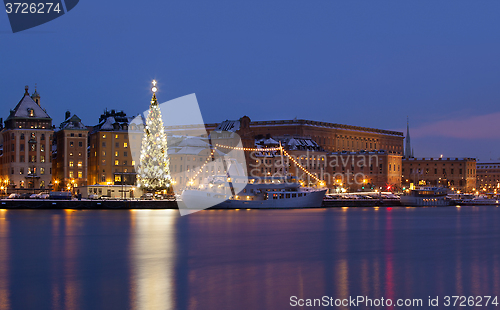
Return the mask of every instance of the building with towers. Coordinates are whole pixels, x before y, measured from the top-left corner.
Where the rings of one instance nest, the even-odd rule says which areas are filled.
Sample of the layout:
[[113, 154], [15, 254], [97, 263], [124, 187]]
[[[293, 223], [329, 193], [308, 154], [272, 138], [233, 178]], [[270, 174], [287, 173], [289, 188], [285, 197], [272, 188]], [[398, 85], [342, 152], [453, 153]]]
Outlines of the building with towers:
[[8, 187], [10, 192], [36, 191], [49, 189], [52, 177], [51, 174], [52, 167], [51, 160], [51, 144], [53, 132], [52, 121], [46, 110], [41, 107], [40, 102], [40, 97], [37, 90], [30, 96], [26, 85], [24, 94], [20, 101], [10, 112], [0, 133], [1, 138], [0, 175], [2, 185]]

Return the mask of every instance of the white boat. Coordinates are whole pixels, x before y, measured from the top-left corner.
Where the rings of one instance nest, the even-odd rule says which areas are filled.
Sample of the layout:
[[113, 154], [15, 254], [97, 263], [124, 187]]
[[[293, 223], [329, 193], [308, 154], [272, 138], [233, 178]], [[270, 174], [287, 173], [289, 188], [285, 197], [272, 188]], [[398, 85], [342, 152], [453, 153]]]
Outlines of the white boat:
[[191, 188], [183, 191], [181, 198], [185, 205], [190, 209], [196, 209], [198, 206], [207, 205], [207, 202], [215, 208], [222, 209], [285, 209], [321, 207], [323, 199], [327, 189], [315, 188], [304, 188], [293, 177], [269, 178], [254, 178], [248, 179], [248, 183], [238, 194], [231, 191], [231, 182], [237, 181], [223, 176], [219, 176], [211, 179], [208, 183], [197, 188]]
[[464, 205], [499, 205], [499, 200], [480, 196], [481, 197], [477, 197], [470, 199], [461, 199], [456, 201], [457, 204]]
[[447, 193], [446, 189], [442, 188], [432, 187], [424, 188], [410, 190], [409, 194], [400, 197], [400, 201], [402, 205], [407, 206], [446, 206], [450, 205], [451, 200], [446, 197]]

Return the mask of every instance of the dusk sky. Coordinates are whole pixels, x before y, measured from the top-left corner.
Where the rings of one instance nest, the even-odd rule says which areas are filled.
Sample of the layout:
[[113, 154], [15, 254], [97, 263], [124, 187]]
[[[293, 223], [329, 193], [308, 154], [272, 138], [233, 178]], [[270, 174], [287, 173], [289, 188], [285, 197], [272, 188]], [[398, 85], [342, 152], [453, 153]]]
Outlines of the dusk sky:
[[183, 1], [108, 1], [80, 0], [79, 4], [65, 15], [39, 27], [12, 34], [6, 13], [0, 13], [0, 82], [1, 117], [5, 119], [21, 98], [26, 84], [32, 92], [37, 82], [42, 104], [57, 125], [62, 121], [66, 110], [76, 113], [88, 125], [95, 125], [104, 108], [124, 110], [130, 117], [148, 109], [150, 97], [150, 81], [158, 80], [158, 100], [162, 102], [192, 93], [196, 94], [205, 122], [218, 122], [247, 115], [253, 120], [306, 119], [394, 130], [406, 131], [406, 116], [410, 117], [412, 143], [417, 157], [476, 157], [480, 161], [500, 160], [500, 1]]

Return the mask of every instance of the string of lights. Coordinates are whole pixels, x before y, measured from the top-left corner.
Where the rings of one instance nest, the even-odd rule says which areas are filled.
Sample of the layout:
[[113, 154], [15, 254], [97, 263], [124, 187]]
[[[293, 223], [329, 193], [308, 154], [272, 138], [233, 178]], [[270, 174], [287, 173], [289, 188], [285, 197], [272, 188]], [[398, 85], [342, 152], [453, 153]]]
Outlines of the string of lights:
[[198, 170], [197, 170], [195, 174], [190, 180], [188, 184], [193, 184], [197, 176], [202, 172], [204, 167], [210, 162], [214, 154], [217, 147], [215, 147], [211, 152], [207, 159], [206, 160], [203, 165], [202, 164]]
[[325, 183], [321, 180], [315, 175], [310, 172], [293, 158], [293, 156], [292, 156], [286, 152], [282, 146], [275, 148], [251, 148], [235, 147], [218, 144], [216, 144], [216, 147], [220, 147], [222, 148], [239, 150], [248, 151], [256, 151], [260, 152], [275, 151], [282, 151], [284, 155], [288, 157], [293, 163], [308, 175], [315, 180], [321, 185]]

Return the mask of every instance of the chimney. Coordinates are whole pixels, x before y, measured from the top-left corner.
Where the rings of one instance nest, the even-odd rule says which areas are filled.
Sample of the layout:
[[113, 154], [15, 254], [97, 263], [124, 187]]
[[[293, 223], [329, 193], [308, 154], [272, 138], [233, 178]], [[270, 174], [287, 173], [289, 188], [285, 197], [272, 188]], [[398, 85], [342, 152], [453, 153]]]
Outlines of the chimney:
[[29, 96], [28, 88], [29, 88], [27, 84], [25, 87], [25, 94], [23, 95], [28, 95]]
[[69, 119], [71, 115], [70, 111], [66, 111], [65, 116], [65, 120]]

